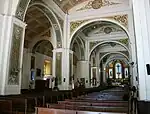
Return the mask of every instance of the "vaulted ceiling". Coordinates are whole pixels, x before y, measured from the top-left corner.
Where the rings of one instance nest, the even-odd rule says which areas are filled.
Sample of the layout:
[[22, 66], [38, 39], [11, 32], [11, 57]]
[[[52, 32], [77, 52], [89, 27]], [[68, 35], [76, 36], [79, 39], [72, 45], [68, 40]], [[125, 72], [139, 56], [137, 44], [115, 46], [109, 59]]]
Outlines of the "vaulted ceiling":
[[35, 37], [38, 36], [49, 36], [50, 38], [51, 32], [50, 34], [51, 25], [49, 21], [42, 11], [40, 11], [37, 7], [33, 6], [32, 7], [28, 9], [26, 14], [25, 21], [27, 24], [26, 33], [25, 40], [30, 40]]
[[66, 12], [73, 7], [83, 2], [87, 1], [89, 0], [52, 0], [65, 12]]
[[105, 22], [101, 21], [99, 22], [94, 22], [87, 25], [80, 30], [81, 31], [86, 35], [84, 36], [89, 36], [91, 34], [97, 35], [98, 34], [109, 34], [115, 32], [115, 33], [118, 32], [124, 32], [120, 26], [119, 28], [119, 26], [109, 22]]

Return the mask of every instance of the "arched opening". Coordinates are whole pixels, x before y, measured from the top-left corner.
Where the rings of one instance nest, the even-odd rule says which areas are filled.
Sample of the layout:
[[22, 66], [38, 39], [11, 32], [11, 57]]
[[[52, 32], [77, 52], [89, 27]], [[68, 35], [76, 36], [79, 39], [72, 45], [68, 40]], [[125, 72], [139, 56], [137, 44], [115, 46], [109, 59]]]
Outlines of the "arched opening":
[[[23, 63], [23, 73], [22, 80], [21, 89], [34, 89], [43, 90], [46, 88], [53, 88], [54, 84], [53, 67], [53, 54], [52, 50], [57, 47], [58, 47], [58, 40], [56, 33], [53, 26], [53, 21], [57, 21], [55, 20], [51, 21], [51, 20], [47, 15], [41, 8], [39, 4], [37, 4], [33, 5], [31, 2], [26, 12], [25, 18], [24, 20], [27, 24], [27, 25], [25, 33], [24, 44]], [[61, 34], [59, 37], [59, 40], [60, 41], [61, 37], [60, 39]], [[59, 47], [61, 45], [60, 42], [59, 43], [60, 44]]]
[[[117, 67], [113, 66], [110, 70], [105, 67], [104, 65], [113, 54], [116, 60], [120, 60], [120, 58], [119, 57], [123, 58], [127, 61], [129, 62], [131, 55], [130, 46], [129, 42], [130, 42], [128, 31], [121, 25], [113, 21], [102, 19], [98, 19], [85, 23], [77, 28], [73, 33], [71, 37], [72, 38], [70, 46], [70, 49], [75, 53], [80, 53], [77, 55], [85, 54], [84, 59], [78, 60], [77, 63], [77, 72], [78, 72], [77, 76], [80, 82], [80, 84], [83, 83], [85, 87], [94, 87], [106, 85], [108, 84], [107, 81], [108, 71], [110, 71], [112, 78], [114, 74], [113, 70], [114, 71], [118, 73], [115, 75], [121, 78], [124, 78], [124, 71], [126, 70], [128, 76], [129, 74], [129, 68], [124, 69], [124, 68], [121, 61], [121, 63], [116, 63]], [[81, 45], [75, 45], [77, 49], [78, 46], [78, 51], [76, 52], [71, 48], [76, 40], [78, 40], [79, 37], [81, 41], [82, 40], [84, 45], [80, 44]], [[119, 56], [115, 56], [115, 55], [119, 55]], [[74, 82], [78, 82], [78, 80]]]

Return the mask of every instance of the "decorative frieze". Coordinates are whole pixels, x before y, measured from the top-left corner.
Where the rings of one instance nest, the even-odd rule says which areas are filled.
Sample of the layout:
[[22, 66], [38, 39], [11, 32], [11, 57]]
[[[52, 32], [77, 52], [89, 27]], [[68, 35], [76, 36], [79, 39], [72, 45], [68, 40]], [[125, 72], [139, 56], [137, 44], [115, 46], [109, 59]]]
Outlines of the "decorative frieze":
[[70, 24], [70, 33], [72, 33], [82, 24], [88, 21], [89, 20], [82, 20], [78, 21], [72, 22]]
[[16, 17], [21, 20], [22, 20], [23, 22], [25, 13], [27, 6], [28, 8], [28, 2], [29, 4], [30, 0], [20, 0], [16, 11]]
[[[118, 15], [103, 17], [101, 17], [101, 19], [106, 18], [104, 19], [109, 19], [114, 20], [118, 22], [122, 25], [128, 29], [128, 15], [126, 14], [122, 15]], [[70, 35], [81, 25], [86, 22], [94, 19], [98, 19], [97, 18], [94, 18], [90, 19], [82, 20], [71, 22], [70, 25]]]
[[121, 3], [116, 2], [112, 2], [108, 0], [94, 0], [90, 1], [85, 5], [82, 7], [76, 10], [79, 11], [90, 9], [99, 9], [103, 7], [108, 6], [120, 4]]
[[106, 18], [114, 20], [118, 22], [122, 25], [128, 29], [128, 15], [126, 14], [122, 15], [119, 15], [107, 17]]
[[19, 81], [20, 77], [19, 78], [20, 68], [20, 60], [19, 62], [20, 58], [20, 53], [21, 41], [23, 32], [23, 28], [15, 24], [14, 25], [13, 29], [12, 42], [11, 47], [10, 60], [9, 69], [8, 84], [11, 85], [19, 85]]

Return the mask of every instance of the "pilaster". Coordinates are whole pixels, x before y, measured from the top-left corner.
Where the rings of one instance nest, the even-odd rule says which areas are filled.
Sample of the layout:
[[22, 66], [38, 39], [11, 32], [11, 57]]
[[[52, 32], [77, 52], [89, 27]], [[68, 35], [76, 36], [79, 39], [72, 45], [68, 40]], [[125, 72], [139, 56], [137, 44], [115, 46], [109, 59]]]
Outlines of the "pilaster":
[[136, 37], [136, 45], [137, 51], [138, 69], [138, 84], [139, 96], [139, 100], [146, 101], [150, 101], [150, 88], [149, 84], [150, 80], [150, 75], [148, 75], [146, 65], [149, 64], [150, 64], [150, 33], [149, 35], [150, 27], [150, 23], [148, 19], [149, 19], [150, 15], [149, 11], [150, 9], [149, 0], [141, 0], [143, 1], [137, 0], [133, 0], [133, 4], [134, 18], [135, 31]]
[[82, 81], [79, 79], [83, 78], [81, 79], [85, 79], [85, 85], [88, 89], [90, 81], [89, 76], [89, 62], [87, 61], [78, 61], [77, 64], [77, 75], [79, 80]]
[[1, 78], [0, 83], [0, 94], [3, 95], [16, 94], [20, 94], [21, 84], [22, 65], [23, 51], [24, 40], [24, 36], [26, 24], [23, 22], [12, 16], [3, 15], [2, 17], [1, 15], [2, 23], [4, 23], [0, 26], [2, 27], [1, 34], [0, 43], [1, 41], [0, 60], [0, 66], [1, 64], [0, 75]]
[[[69, 62], [70, 58], [69, 60], [70, 57], [69, 56], [71, 52], [73, 54], [71, 50], [70, 49], [60, 48], [56, 48], [58, 49], [54, 49], [53, 52], [53, 76], [58, 78], [58, 86], [60, 90], [66, 90], [70, 89], [69, 84], [69, 78], [70, 74], [69, 71], [70, 67]], [[73, 71], [73, 66], [72, 69]]]

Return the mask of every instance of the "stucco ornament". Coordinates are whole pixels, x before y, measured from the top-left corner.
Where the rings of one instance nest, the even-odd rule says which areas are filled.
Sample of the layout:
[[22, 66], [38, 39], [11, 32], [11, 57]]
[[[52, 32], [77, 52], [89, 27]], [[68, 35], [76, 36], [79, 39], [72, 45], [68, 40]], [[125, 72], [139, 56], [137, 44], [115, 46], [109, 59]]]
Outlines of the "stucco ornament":
[[92, 3], [92, 8], [94, 9], [98, 9], [102, 7], [103, 5], [103, 1], [101, 0], [94, 0]]
[[90, 1], [85, 5], [82, 7], [76, 10], [79, 11], [80, 11], [88, 9], [99, 9], [103, 7], [108, 6], [120, 4], [121, 3], [116, 2], [112, 2], [108, 0], [94, 0]]
[[10, 60], [9, 69], [8, 84], [11, 85], [18, 85], [19, 83], [19, 78], [20, 80], [19, 74], [20, 70], [19, 66], [20, 68], [19, 64], [20, 66], [19, 56], [20, 58], [20, 50], [21, 40], [23, 32], [23, 28], [15, 24], [14, 23], [13, 33], [12, 40], [11, 49]]

